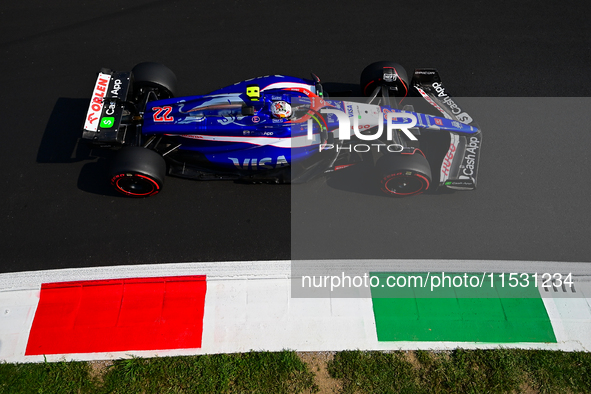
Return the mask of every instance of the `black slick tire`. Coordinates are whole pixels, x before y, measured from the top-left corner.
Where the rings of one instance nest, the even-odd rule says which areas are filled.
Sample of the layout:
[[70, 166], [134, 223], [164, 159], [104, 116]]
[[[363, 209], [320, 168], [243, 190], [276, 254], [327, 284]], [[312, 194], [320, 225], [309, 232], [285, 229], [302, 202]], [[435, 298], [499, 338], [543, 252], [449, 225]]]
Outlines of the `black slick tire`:
[[115, 156], [111, 164], [110, 173], [111, 184], [118, 192], [131, 197], [145, 197], [154, 195], [160, 192], [163, 186], [166, 173], [166, 164], [164, 158], [154, 151], [140, 147], [123, 147]]
[[[408, 78], [406, 70], [401, 65], [397, 63], [386, 61], [380, 61], [368, 65], [362, 72], [360, 78], [360, 87], [364, 96], [370, 96], [376, 87], [385, 84], [392, 87], [397, 88], [391, 91], [392, 95], [400, 98], [404, 97], [408, 94], [409, 88]], [[394, 82], [387, 82], [383, 80], [384, 72], [385, 69], [393, 69], [398, 77]]]
[[151, 62], [143, 62], [145, 63], [140, 63], [133, 67], [132, 71], [134, 79], [134, 91], [144, 88], [151, 88], [155, 89], [159, 99], [162, 99], [174, 97], [176, 91], [177, 79], [175, 74], [167, 67], [159, 63]]
[[405, 154], [399, 153], [387, 154], [379, 158], [376, 164], [376, 170], [378, 171], [380, 188], [386, 195], [397, 197], [406, 197], [420, 194], [426, 191], [429, 187], [431, 183], [431, 172], [429, 164], [427, 160], [417, 148], [414, 154]]

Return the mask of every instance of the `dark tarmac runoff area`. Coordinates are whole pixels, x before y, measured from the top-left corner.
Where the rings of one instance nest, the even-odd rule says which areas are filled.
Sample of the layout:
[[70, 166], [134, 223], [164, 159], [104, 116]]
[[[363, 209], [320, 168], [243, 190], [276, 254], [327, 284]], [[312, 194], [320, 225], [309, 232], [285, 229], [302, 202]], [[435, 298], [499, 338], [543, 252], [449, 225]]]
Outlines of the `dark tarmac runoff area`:
[[[591, 3], [575, 1], [557, 2], [461, 1], [452, 3], [428, 0], [420, 3], [383, 1], [357, 2], [300, 2], [289, 4], [266, 2], [125, 1], [77, 2], [56, 0], [5, 4], [0, 12], [0, 108], [1, 118], [0, 265], [0, 273], [65, 268], [183, 262], [312, 259], [444, 259], [588, 262], [591, 255], [589, 217], [591, 128], [589, 118], [591, 83]], [[97, 72], [103, 67], [129, 71], [137, 62], [152, 61], [165, 64], [178, 75], [178, 96], [201, 94], [256, 76], [278, 74], [308, 78], [312, 71], [327, 84], [357, 84], [365, 65], [385, 59], [402, 64], [409, 72], [422, 67], [437, 68], [449, 94], [482, 126], [483, 138], [477, 190], [398, 199], [382, 196], [363, 186], [364, 179], [322, 178], [300, 185], [249, 185], [230, 181], [200, 182], [168, 177], [160, 195], [143, 199], [126, 198], [112, 190], [106, 175], [111, 152], [97, 153], [78, 141]]]

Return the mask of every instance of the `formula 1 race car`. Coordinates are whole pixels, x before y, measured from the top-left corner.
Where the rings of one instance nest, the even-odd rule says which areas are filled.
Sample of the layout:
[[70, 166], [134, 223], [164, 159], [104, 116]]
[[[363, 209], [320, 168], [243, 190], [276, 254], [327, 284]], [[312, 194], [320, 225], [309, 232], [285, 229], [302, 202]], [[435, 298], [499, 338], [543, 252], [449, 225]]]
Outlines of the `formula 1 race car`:
[[[366, 67], [361, 74], [359, 89], [364, 98], [337, 99], [324, 89], [318, 78], [304, 79], [280, 75], [264, 76], [236, 83], [204, 95], [174, 98], [177, 79], [172, 71], [159, 63], [139, 63], [129, 73], [102, 68], [98, 76], [85, 120], [82, 138], [99, 147], [118, 149], [111, 164], [110, 181], [117, 191], [129, 196], [142, 197], [156, 194], [162, 189], [166, 174], [200, 180], [231, 180], [280, 183], [304, 182], [320, 175], [350, 168], [362, 163], [375, 174], [375, 187], [392, 196], [409, 196], [440, 188], [460, 190], [476, 189], [482, 132], [447, 93], [436, 69], [416, 69], [410, 83], [405, 70], [400, 65], [390, 62], [377, 62]], [[410, 102], [412, 95], [434, 115], [416, 112], [412, 103], [401, 106], [405, 99]], [[440, 172], [432, 176], [432, 167]]]

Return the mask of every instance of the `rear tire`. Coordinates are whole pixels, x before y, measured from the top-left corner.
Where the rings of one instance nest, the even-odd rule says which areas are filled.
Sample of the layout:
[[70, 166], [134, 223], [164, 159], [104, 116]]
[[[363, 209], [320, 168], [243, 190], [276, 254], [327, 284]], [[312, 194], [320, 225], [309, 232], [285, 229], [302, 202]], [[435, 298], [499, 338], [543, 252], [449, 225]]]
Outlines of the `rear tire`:
[[388, 154], [379, 158], [376, 164], [376, 167], [379, 173], [379, 180], [382, 191], [388, 195], [398, 197], [404, 197], [421, 194], [427, 190], [431, 183], [431, 172], [429, 164], [425, 157], [417, 150], [414, 154], [410, 155], [402, 154]]
[[145, 63], [140, 63], [133, 67], [132, 71], [134, 78], [134, 91], [138, 93], [141, 89], [150, 88], [154, 89], [159, 99], [162, 99], [174, 97], [176, 91], [177, 79], [175, 74], [167, 67], [159, 63], [151, 62], [143, 62]]
[[123, 147], [116, 155], [111, 165], [110, 177], [112, 186], [119, 192], [125, 195], [133, 197], [145, 197], [157, 194], [162, 189], [166, 172], [166, 164], [164, 158], [154, 151], [140, 147]]
[[[389, 86], [396, 89], [390, 91], [392, 95], [401, 98], [407, 96], [409, 88], [408, 77], [405, 69], [399, 64], [387, 61], [381, 61], [370, 64], [362, 71], [360, 79], [360, 87], [364, 96], [370, 96], [376, 87], [382, 84]], [[389, 82], [383, 80], [384, 69], [393, 69], [398, 76], [395, 81]]]

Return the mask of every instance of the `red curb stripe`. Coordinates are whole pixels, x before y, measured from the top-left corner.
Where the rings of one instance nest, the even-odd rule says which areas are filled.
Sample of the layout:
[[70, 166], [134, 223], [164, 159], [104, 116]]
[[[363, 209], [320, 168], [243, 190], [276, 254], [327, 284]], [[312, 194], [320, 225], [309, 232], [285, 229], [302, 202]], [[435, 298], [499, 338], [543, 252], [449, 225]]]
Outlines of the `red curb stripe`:
[[25, 354], [30, 355], [103, 352], [142, 350], [157, 350], [201, 347], [206, 286], [206, 276], [191, 276], [83, 281], [42, 284], [39, 302], [30, 333]]

